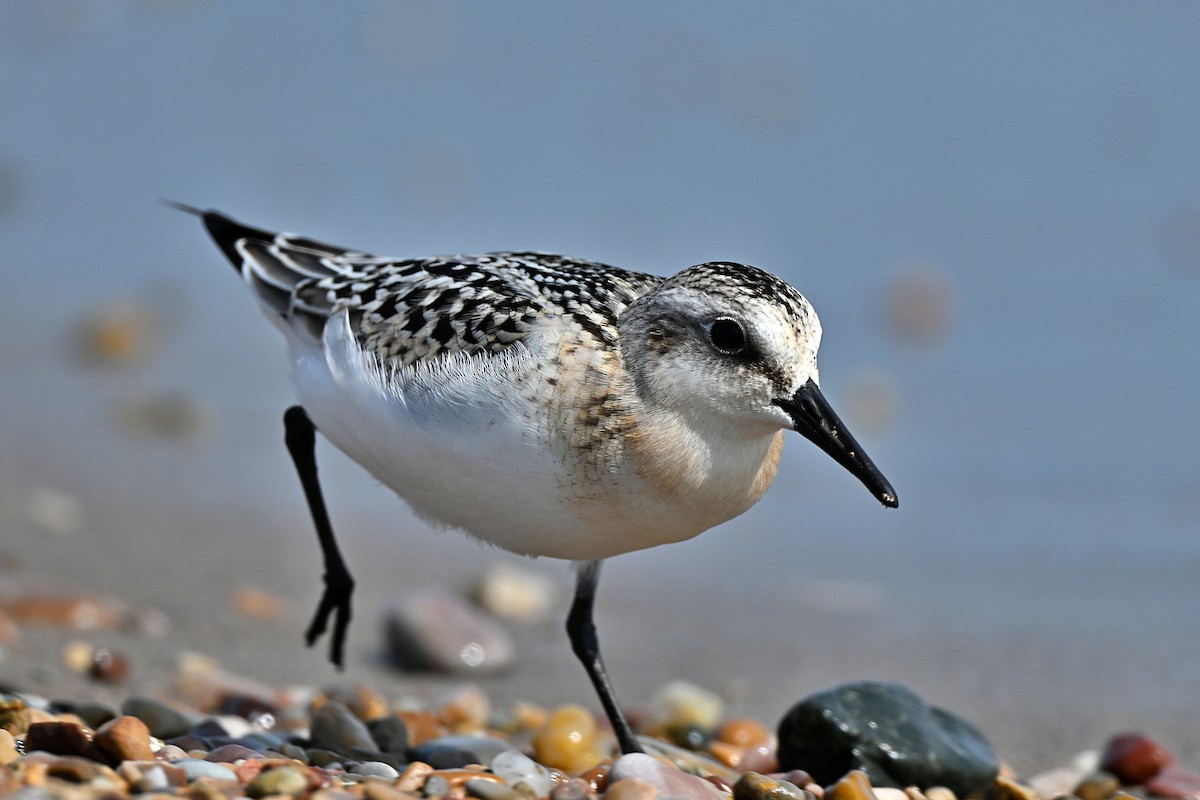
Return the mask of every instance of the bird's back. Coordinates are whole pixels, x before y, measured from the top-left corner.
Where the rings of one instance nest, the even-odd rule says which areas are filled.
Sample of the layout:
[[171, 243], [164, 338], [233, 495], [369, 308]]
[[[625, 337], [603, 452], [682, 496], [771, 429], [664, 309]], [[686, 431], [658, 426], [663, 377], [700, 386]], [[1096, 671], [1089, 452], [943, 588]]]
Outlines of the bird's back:
[[246, 226], [215, 212], [204, 212], [203, 217], [210, 234], [266, 307], [315, 342], [322, 338], [327, 319], [344, 311], [349, 317], [351, 330], [363, 347], [391, 365], [405, 365], [452, 355], [475, 355], [502, 352], [551, 320], [578, 327], [608, 348], [616, 344], [616, 318], [631, 302], [661, 281], [659, 277], [572, 257], [533, 251], [441, 256], [413, 259], [387, 259], [301, 237]]

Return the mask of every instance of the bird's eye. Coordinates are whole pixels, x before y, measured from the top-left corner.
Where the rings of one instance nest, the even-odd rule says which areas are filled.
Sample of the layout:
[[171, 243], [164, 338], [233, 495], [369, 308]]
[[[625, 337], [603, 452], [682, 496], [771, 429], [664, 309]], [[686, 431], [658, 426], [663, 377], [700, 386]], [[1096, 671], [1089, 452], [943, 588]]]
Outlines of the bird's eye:
[[722, 317], [715, 320], [708, 328], [708, 334], [710, 342], [717, 351], [726, 355], [736, 355], [744, 353], [747, 348], [747, 336], [742, 324], [736, 320], [726, 317]]

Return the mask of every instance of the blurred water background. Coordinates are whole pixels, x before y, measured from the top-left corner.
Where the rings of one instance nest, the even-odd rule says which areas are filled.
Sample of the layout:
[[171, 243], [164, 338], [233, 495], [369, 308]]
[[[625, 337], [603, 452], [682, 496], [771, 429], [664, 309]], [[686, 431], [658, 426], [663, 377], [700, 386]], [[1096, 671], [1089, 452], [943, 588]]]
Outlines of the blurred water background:
[[[1200, 361], [1200, 6], [1188, 3], [744, 4], [377, 2], [49, 2], [4, 4], [0, 23], [0, 509], [23, 521], [31, 491], [75, 497], [81, 520], [0, 544], [10, 577], [31, 571], [186, 611], [222, 589], [230, 561], [276, 591], [312, 595], [316, 550], [281, 439], [280, 413], [291, 400], [282, 343], [193, 220], [156, 203], [160, 197], [223, 210], [245, 221], [395, 256], [512, 248], [559, 251], [665, 275], [706, 259], [744, 260], [782, 275], [810, 298], [824, 323], [822, 385], [898, 491], [901, 509], [887, 513], [825, 456], [793, 436], [775, 487], [753, 511], [693, 542], [614, 560], [601, 587], [601, 632], [618, 685], [634, 701], [674, 673], [704, 681], [744, 680], [745, 707], [769, 720], [800, 694], [855, 677], [895, 678], [970, 717], [1026, 765], [1100, 742], [1113, 724], [1160, 730], [1182, 753], [1199, 752], [1200, 489]], [[499, 554], [425, 531], [400, 503], [328, 447], [321, 455], [335, 520], [368, 594], [467, 574]], [[79, 355], [79, 326], [115, 307], [152, 335], [145, 355], [113, 368]], [[553, 623], [554, 662], [525, 671], [536, 679], [565, 674], [571, 699], [591, 699]], [[242, 564], [241, 552], [275, 552], [265, 563]], [[193, 646], [223, 653], [200, 633]]]

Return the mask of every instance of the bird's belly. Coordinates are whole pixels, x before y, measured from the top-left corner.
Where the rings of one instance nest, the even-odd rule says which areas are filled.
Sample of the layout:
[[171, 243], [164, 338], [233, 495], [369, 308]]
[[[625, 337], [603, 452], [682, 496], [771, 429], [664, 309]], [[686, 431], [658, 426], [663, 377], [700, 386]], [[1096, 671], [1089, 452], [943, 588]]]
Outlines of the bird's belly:
[[363, 368], [360, 351], [339, 346], [327, 332], [325, 353], [301, 349], [294, 353], [294, 378], [300, 399], [321, 434], [409, 503], [417, 514], [438, 525], [460, 529], [488, 543], [525, 555], [588, 560], [689, 538], [716, 524], [666, 502], [639, 476], [617, 464], [598, 465], [572, 459], [572, 450], [504, 377], [512, 372], [443, 374], [420, 386], [390, 387]]

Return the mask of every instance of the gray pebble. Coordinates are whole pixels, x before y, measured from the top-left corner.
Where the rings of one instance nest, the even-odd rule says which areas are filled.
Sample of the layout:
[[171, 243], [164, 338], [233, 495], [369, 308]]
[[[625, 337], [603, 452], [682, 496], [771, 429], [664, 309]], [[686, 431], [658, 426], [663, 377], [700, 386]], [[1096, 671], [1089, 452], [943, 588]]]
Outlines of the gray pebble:
[[515, 787], [523, 783], [529, 788], [535, 797], [544, 797], [549, 794], [552, 786], [552, 777], [548, 769], [519, 751], [507, 749], [493, 757], [490, 764], [492, 771], [507, 782], [509, 786]]
[[167, 704], [152, 698], [134, 695], [126, 699], [120, 708], [123, 714], [136, 717], [145, 723], [154, 737], [166, 740], [184, 735], [191, 730], [193, 722], [191, 717]]
[[251, 760], [265, 758], [262, 754], [257, 751], [238, 744], [231, 743], [216, 748], [208, 753], [204, 759], [213, 762], [223, 762], [232, 763], [245, 759]]
[[167, 743], [155, 754], [157, 759], [165, 761], [172, 761], [187, 758], [187, 751], [176, 745]]
[[356, 717], [342, 704], [336, 701], [329, 701], [313, 714], [310, 735], [312, 747], [338, 751], [358, 749], [378, 752], [379, 748], [366, 725]]
[[307, 764], [309, 763], [309, 757], [307, 751], [302, 747], [291, 742], [286, 742], [280, 747], [279, 752], [285, 757], [290, 758], [301, 762]]
[[467, 781], [464, 787], [468, 795], [483, 800], [525, 800], [524, 796], [510, 787], [491, 780], [479, 779]]
[[422, 789], [424, 796], [429, 797], [441, 797], [449, 793], [450, 789], [449, 781], [442, 775], [433, 774], [427, 778]]
[[444, 592], [429, 592], [407, 596], [397, 601], [387, 613], [385, 623], [388, 651], [391, 658], [402, 669], [477, 675], [493, 673], [509, 667], [515, 658], [515, 646], [506, 629], [494, 620], [451, 594]]
[[377, 761], [365, 761], [350, 767], [349, 772], [358, 775], [379, 777], [391, 780], [396, 780], [399, 776], [399, 772], [390, 765]]
[[208, 778], [218, 781], [236, 781], [237, 777], [234, 772], [224, 765], [193, 758], [183, 758], [170, 763], [183, 769], [189, 783], [193, 782], [202, 778]]

